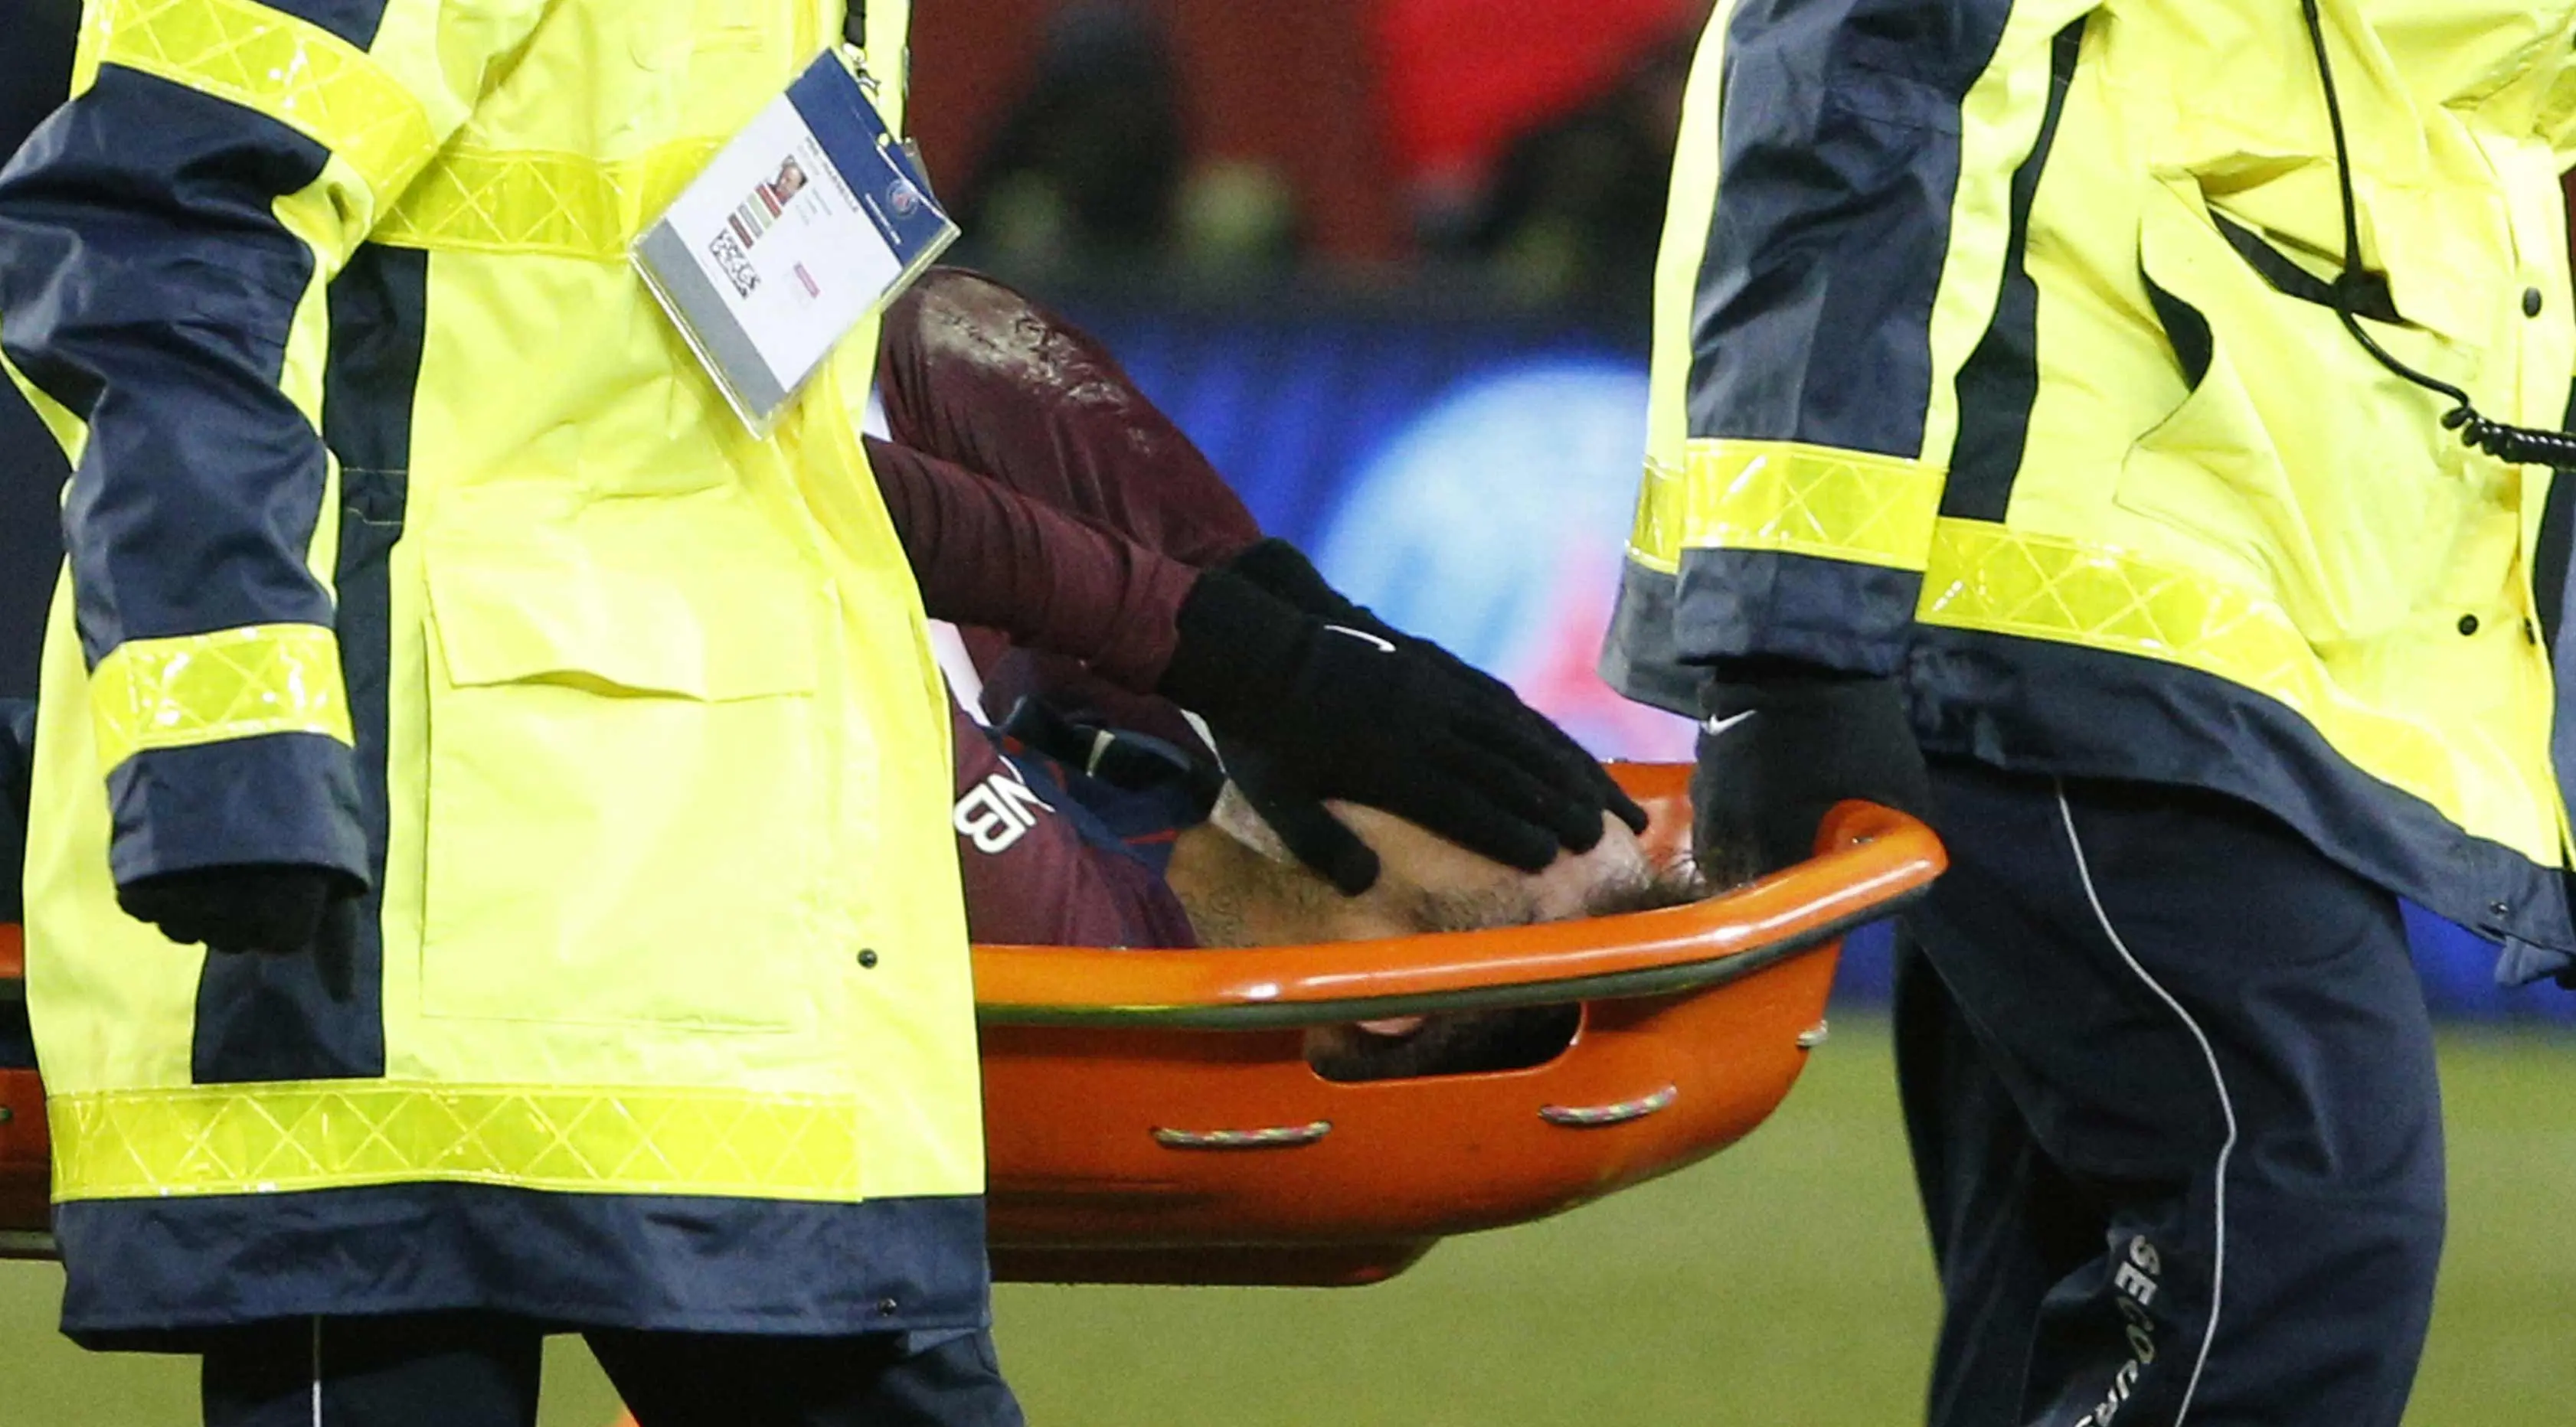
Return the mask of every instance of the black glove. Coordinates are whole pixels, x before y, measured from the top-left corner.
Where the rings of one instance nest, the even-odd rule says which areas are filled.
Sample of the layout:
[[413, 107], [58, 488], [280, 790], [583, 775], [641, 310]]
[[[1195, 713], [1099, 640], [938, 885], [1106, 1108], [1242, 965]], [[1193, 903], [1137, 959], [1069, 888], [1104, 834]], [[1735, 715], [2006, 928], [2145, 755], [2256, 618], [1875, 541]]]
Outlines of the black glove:
[[[1587, 848], [1598, 842], [1603, 801], [1586, 781], [1565, 778], [1563, 758], [1553, 744], [1532, 732], [1516, 697], [1506, 703], [1427, 648], [1315, 619], [1229, 570], [1202, 573], [1178, 614], [1179, 641], [1157, 691], [1200, 714], [1229, 739], [1260, 750], [1244, 770], [1280, 793], [1312, 803], [1336, 797], [1385, 809], [1496, 861], [1534, 872], [1552, 861], [1560, 846]], [[1296, 841], [1289, 845], [1348, 894], [1366, 890], [1377, 877], [1376, 857], [1354, 838], [1311, 857]]]
[[[1372, 634], [1402, 647], [1416, 648], [1460, 677], [1483, 688], [1500, 715], [1514, 719], [1532, 736], [1553, 750], [1548, 778], [1566, 789], [1587, 794], [1640, 834], [1647, 828], [1648, 816], [1599, 762], [1553, 722], [1525, 705], [1506, 683], [1456, 657], [1440, 645], [1396, 629], [1331, 586], [1300, 550], [1289, 542], [1274, 538], [1256, 543], [1227, 562], [1224, 566], [1313, 617]], [[1579, 851], [1590, 849], [1592, 840], [1570, 845]]]
[[313, 946], [334, 904], [361, 894], [356, 882], [336, 870], [312, 866], [264, 864], [210, 867], [149, 877], [118, 888], [119, 903], [129, 915], [158, 927], [169, 939], [182, 945], [205, 944], [212, 952], [302, 953]]
[[1849, 675], [1804, 665], [1771, 664], [1723, 669], [1703, 687], [1697, 770], [1692, 787], [1697, 855], [1703, 872], [1715, 879], [1767, 874], [1810, 858], [1824, 815], [1838, 802], [1857, 798], [1925, 818], [1931, 801], [1925, 764], [1898, 685], [1891, 678]]

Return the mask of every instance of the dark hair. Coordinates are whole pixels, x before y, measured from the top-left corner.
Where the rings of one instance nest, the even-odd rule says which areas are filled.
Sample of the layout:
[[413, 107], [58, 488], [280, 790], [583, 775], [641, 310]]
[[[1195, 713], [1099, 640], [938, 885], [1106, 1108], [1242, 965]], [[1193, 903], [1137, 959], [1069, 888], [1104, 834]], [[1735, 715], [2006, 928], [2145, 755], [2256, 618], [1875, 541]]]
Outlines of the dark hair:
[[1699, 880], [1708, 890], [1704, 895], [1736, 888], [1757, 880], [1763, 873], [1760, 854], [1749, 838], [1723, 839], [1713, 836], [1713, 830], [1703, 827], [1696, 830], [1696, 838], [1703, 840], [1693, 853]]
[[1731, 883], [1713, 881], [1702, 868], [1685, 859], [1643, 875], [1605, 883], [1594, 889], [1585, 901], [1584, 915], [1590, 919], [1672, 908], [1701, 901]]

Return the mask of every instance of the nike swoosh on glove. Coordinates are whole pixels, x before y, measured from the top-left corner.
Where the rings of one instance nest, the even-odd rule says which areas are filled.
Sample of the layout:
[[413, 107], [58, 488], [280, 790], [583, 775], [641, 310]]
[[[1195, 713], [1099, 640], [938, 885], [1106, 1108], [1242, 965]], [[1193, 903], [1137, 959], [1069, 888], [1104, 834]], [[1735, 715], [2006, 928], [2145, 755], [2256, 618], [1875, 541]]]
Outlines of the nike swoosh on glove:
[[1694, 844], [1702, 871], [1713, 879], [1738, 880], [1779, 870], [1812, 857], [1823, 818], [1840, 801], [1861, 799], [1923, 818], [1932, 803], [1925, 765], [1898, 684], [1891, 678], [1851, 675], [1793, 663], [1724, 669], [1703, 686], [1701, 705], [1704, 715], [1693, 782]]

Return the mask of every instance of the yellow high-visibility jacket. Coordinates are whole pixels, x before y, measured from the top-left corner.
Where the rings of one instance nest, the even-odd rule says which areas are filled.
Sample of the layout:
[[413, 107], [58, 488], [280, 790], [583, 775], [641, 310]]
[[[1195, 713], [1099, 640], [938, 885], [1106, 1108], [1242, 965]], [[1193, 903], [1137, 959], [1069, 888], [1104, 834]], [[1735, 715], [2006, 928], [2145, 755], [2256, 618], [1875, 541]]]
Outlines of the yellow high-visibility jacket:
[[[856, 439], [875, 340], [857, 333], [770, 440], [750, 437], [627, 264], [627, 246], [708, 157], [843, 32], [841, 0], [91, 0], [72, 99], [0, 179], [0, 348], [76, 458], [65, 507], [69, 562], [49, 632], [28, 878], [29, 1003], [50, 1092], [68, 1329], [89, 1342], [133, 1342], [249, 1318], [482, 1307], [571, 1324], [802, 1334], [949, 1328], [985, 1321], [981, 1138], [970, 974], [949, 816], [948, 721], [916, 594]], [[336, 866], [373, 890], [310, 954], [208, 957], [122, 915], [115, 886], [162, 872], [256, 862]], [[865, 39], [887, 107], [900, 97], [906, 6], [876, 0]]]
[[[1659, 272], [1649, 463], [1605, 674], [1633, 696], [1688, 711], [1702, 664], [1751, 655], [1903, 677], [1926, 749], [2019, 770], [2197, 784], [2262, 804], [2346, 866], [2485, 932], [2555, 949], [2574, 945], [2560, 879], [2568, 826], [2553, 771], [2551, 667], [2571, 529], [2547, 475], [2466, 451], [2438, 422], [2450, 404], [2387, 373], [2342, 330], [2328, 295], [2345, 247], [2328, 107], [2298, 0], [1743, 0], [1718, 7], [1694, 68]], [[2568, 414], [2576, 341], [2560, 175], [2576, 117], [2571, 0], [2324, 0], [2323, 29], [2349, 131], [2363, 263], [2362, 322], [2394, 356], [2466, 390], [2487, 418], [2557, 429]]]

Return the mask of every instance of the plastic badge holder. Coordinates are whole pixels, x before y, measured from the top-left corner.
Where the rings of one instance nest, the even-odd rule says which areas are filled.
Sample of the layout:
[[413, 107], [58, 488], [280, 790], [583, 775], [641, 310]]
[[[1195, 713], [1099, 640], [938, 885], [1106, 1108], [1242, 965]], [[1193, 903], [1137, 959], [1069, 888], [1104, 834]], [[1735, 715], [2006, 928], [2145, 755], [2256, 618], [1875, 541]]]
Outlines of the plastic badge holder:
[[761, 435], [842, 340], [911, 283], [958, 235], [958, 228], [934, 199], [916, 155], [892, 138], [862, 84], [836, 53], [827, 52], [729, 142], [638, 240], [631, 255], [634, 265], [750, 430]]

